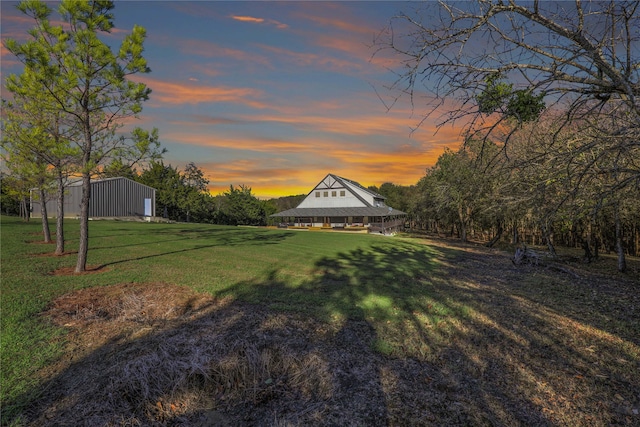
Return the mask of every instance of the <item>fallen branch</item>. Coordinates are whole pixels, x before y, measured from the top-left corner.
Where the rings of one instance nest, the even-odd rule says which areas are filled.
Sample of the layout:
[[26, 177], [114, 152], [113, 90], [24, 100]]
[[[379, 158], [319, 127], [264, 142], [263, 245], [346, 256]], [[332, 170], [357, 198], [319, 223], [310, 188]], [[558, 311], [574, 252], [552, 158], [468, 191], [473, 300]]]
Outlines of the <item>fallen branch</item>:
[[523, 247], [517, 247], [514, 256], [511, 260], [514, 265], [530, 264], [531, 265], [540, 265], [548, 255], [542, 252], [533, 250], [526, 247], [524, 244]]

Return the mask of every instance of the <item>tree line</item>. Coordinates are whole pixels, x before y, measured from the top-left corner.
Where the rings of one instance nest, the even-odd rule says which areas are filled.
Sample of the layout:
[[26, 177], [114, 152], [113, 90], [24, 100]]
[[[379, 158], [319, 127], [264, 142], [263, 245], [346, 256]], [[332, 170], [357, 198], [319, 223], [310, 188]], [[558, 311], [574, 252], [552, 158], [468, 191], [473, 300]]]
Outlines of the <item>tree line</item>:
[[[396, 97], [409, 97], [413, 106], [425, 106], [419, 126], [429, 117], [439, 117], [441, 125], [461, 124], [464, 143], [458, 150], [446, 150], [418, 183], [406, 188], [387, 183], [376, 190], [389, 198], [389, 204], [408, 213], [411, 228], [487, 240], [492, 245], [502, 240], [546, 245], [551, 253], [557, 244], [582, 247], [586, 261], [598, 256], [602, 250], [618, 253], [618, 270], [625, 271], [625, 254], [638, 255], [640, 243], [640, 60], [639, 55], [640, 1], [610, 2], [572, 1], [560, 7], [554, 2], [519, 3], [513, 0], [478, 0], [453, 4], [445, 1], [409, 4], [414, 10], [397, 14], [373, 42], [378, 54], [390, 52], [399, 63], [390, 91]], [[137, 117], [152, 90], [127, 78], [150, 70], [143, 56], [144, 29], [136, 25], [115, 53], [97, 35], [113, 29], [113, 1], [62, 1], [57, 11], [64, 25], [50, 23], [51, 8], [44, 1], [23, 1], [17, 7], [36, 22], [26, 43], [7, 40], [6, 47], [25, 65], [22, 75], [9, 75], [4, 82], [13, 99], [3, 101], [3, 143], [13, 180], [2, 179], [3, 199], [21, 191], [8, 184], [21, 182], [46, 191], [50, 182], [58, 197], [57, 233], [61, 233], [63, 182], [71, 174], [80, 174], [84, 182], [77, 272], [85, 270], [88, 242], [88, 207], [91, 177], [100, 171], [126, 171], [145, 163], [150, 166], [132, 177], [159, 190], [159, 210], [170, 219], [234, 224], [263, 225], [269, 216], [295, 198], [262, 203], [253, 196], [249, 187], [240, 186], [214, 198], [205, 191], [206, 181], [194, 164], [181, 171], [163, 164], [157, 131], [135, 128], [128, 136], [119, 133], [124, 119]], [[63, 251], [64, 238], [57, 234], [56, 252]]]
[[174, 221], [208, 223], [226, 225], [238, 225], [261, 226], [267, 225], [269, 215], [276, 212], [273, 204], [259, 199], [253, 194], [250, 187], [243, 185], [235, 186], [231, 185], [228, 190], [215, 196], [211, 195], [207, 187], [209, 181], [202, 170], [197, 167], [193, 162], [187, 164], [182, 171], [170, 165], [165, 165], [163, 161], [152, 161], [140, 172], [130, 169], [118, 169], [110, 171], [111, 176], [124, 176], [156, 189], [156, 215]]
[[[156, 189], [156, 216], [171, 221], [205, 223], [229, 225], [265, 226], [274, 222], [268, 215], [281, 211], [281, 207], [290, 205], [289, 199], [296, 196], [291, 196], [280, 199], [262, 200], [256, 197], [249, 186], [242, 185], [236, 186], [231, 185], [228, 190], [213, 196], [207, 188], [209, 181], [202, 170], [192, 162], [187, 164], [183, 170], [165, 163], [161, 158], [144, 165], [141, 170], [124, 166], [118, 162], [109, 165], [96, 176], [100, 178], [124, 177]], [[24, 181], [23, 177], [12, 173], [2, 175], [0, 193], [3, 214], [19, 215], [28, 221], [30, 208], [30, 193], [34, 186], [32, 181]], [[56, 191], [50, 182], [42, 182], [37, 195], [38, 201], [51, 199], [51, 194]], [[52, 238], [45, 233], [45, 241]]]
[[436, 162], [415, 185], [403, 186], [387, 183], [370, 188], [387, 197], [387, 203], [407, 213], [407, 227], [415, 232], [427, 232], [439, 235], [483, 242], [490, 246], [501, 243], [536, 245], [544, 245], [553, 254], [557, 245], [582, 249], [584, 262], [590, 262], [604, 252], [617, 254], [624, 266], [624, 255], [640, 256], [640, 202], [637, 187], [628, 186], [613, 193], [601, 190], [608, 185], [605, 176], [598, 174], [590, 180], [576, 185], [583, 177], [573, 175], [567, 164], [550, 151], [548, 145], [553, 135], [541, 120], [526, 126], [512, 136], [509, 157], [500, 155], [501, 145], [488, 141], [469, 141], [457, 150], [445, 149]]
[[638, 254], [640, 200], [640, 57], [637, 47], [640, 37], [640, 1], [603, 2], [575, 0], [571, 2], [517, 2], [513, 0], [480, 0], [454, 3], [444, 1], [417, 3], [393, 17], [376, 39], [377, 54], [390, 53], [400, 61], [390, 91], [397, 97], [409, 97], [413, 106], [426, 105], [419, 127], [428, 117], [439, 119], [439, 126], [458, 124], [464, 128], [464, 144], [458, 151], [447, 150], [415, 187], [417, 204], [413, 216], [418, 226], [442, 231], [449, 227], [463, 239], [480, 234], [495, 242], [507, 231], [513, 240], [547, 245], [551, 253], [556, 243], [583, 247], [587, 261], [603, 250], [616, 250], [619, 270], [626, 270], [625, 254]]

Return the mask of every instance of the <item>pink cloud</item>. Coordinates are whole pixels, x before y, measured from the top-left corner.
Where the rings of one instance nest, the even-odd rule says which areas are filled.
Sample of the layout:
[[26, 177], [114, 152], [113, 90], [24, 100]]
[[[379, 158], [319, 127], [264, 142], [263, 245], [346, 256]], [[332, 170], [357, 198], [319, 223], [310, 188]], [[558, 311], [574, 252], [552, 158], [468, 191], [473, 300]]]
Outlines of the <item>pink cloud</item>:
[[322, 14], [298, 13], [295, 15], [299, 18], [313, 22], [323, 27], [333, 28], [335, 30], [356, 34], [372, 36], [376, 31], [376, 28], [363, 24], [359, 24], [353, 19], [344, 19], [336, 18], [336, 12], [332, 12], [330, 16], [322, 16]]
[[252, 63], [264, 66], [271, 66], [270, 62], [267, 57], [237, 49], [227, 48], [211, 42], [203, 40], [187, 39], [182, 39], [175, 42], [177, 48], [182, 52], [197, 56], [208, 58], [228, 58], [239, 61], [248, 63]]
[[364, 71], [366, 68], [364, 63], [351, 60], [342, 59], [334, 57], [312, 53], [298, 52], [273, 46], [263, 45], [257, 45], [265, 51], [278, 56], [282, 57], [298, 66], [321, 68], [324, 69], [338, 72], [359, 71]]

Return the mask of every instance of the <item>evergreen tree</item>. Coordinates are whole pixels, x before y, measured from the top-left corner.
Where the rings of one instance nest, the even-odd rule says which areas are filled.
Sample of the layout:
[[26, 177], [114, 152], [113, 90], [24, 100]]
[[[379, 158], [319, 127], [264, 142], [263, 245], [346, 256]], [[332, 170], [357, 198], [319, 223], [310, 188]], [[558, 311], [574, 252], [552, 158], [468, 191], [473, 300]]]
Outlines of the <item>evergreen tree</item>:
[[76, 142], [80, 153], [79, 170], [82, 175], [82, 195], [80, 221], [80, 241], [75, 272], [85, 271], [87, 258], [89, 233], [88, 222], [91, 176], [97, 172], [99, 166], [110, 158], [123, 156], [140, 158], [158, 155], [158, 141], [144, 131], [134, 131], [130, 139], [116, 134], [124, 119], [138, 115], [142, 109], [142, 102], [148, 99], [150, 89], [143, 83], [137, 83], [128, 79], [131, 75], [150, 72], [143, 54], [143, 43], [146, 35], [144, 28], [137, 26], [124, 38], [118, 51], [114, 53], [106, 43], [100, 39], [100, 34], [109, 33], [113, 28], [113, 2], [102, 0], [81, 1], [63, 0], [58, 7], [58, 12], [65, 25], [53, 26], [50, 19], [52, 11], [46, 2], [35, 0], [25, 0], [17, 6], [21, 11], [35, 20], [35, 27], [29, 32], [33, 39], [22, 44], [8, 39], [5, 46], [25, 64], [25, 71], [34, 70], [45, 90], [55, 100], [55, 110], [62, 112], [68, 117], [69, 123], [81, 136]]

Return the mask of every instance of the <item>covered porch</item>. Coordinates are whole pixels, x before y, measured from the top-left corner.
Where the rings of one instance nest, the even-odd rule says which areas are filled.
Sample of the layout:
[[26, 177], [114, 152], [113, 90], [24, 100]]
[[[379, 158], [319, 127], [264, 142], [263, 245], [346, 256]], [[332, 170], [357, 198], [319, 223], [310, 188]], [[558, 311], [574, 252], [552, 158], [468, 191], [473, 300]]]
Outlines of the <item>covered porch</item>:
[[281, 218], [279, 228], [316, 229], [339, 230], [366, 230], [377, 233], [388, 234], [404, 230], [406, 213], [386, 207], [372, 207], [370, 208], [320, 208], [314, 209], [310, 208], [304, 209], [298, 208], [285, 211], [272, 215], [272, 217]]

